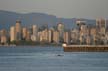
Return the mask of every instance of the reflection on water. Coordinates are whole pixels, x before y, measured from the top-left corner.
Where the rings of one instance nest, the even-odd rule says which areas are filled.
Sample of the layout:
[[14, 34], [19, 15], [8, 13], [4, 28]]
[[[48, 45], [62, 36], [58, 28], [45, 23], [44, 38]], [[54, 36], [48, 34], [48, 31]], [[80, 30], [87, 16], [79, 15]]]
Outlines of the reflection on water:
[[0, 48], [0, 71], [108, 71], [108, 53], [104, 52], [99, 52], [101, 53], [95, 52], [91, 53], [87, 52], [63, 52], [63, 48], [59, 47], [58, 48], [50, 47], [22, 47], [24, 48], [20, 47], [16, 47], [18, 48], [10, 47], [12, 48]]

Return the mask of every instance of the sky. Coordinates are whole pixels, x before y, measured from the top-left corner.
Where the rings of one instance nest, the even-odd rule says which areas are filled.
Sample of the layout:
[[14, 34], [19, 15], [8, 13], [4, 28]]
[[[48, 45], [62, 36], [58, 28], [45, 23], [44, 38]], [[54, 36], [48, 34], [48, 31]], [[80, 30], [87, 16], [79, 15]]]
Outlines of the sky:
[[44, 13], [52, 15], [54, 15], [61, 18], [61, 17], [64, 18], [101, 18], [99, 17], [104, 18], [108, 18], [108, 0], [0, 0], [0, 10], [13, 11], [13, 12], [24, 13], [32, 13], [30, 12], [39, 13], [37, 12], [42, 13]]

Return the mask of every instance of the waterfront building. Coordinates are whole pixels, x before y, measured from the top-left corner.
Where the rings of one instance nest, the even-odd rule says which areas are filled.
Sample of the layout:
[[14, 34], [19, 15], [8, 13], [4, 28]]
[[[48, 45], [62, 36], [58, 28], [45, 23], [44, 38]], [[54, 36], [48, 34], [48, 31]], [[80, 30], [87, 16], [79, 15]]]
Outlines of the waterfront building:
[[[0, 32], [0, 38], [1, 36], [1, 30]], [[1, 42], [1, 37], [0, 40]]]
[[26, 41], [30, 41], [31, 39], [31, 35], [29, 30], [28, 29], [27, 34]]
[[81, 46], [84, 41], [83, 37], [81, 36], [79, 37], [80, 43]]
[[82, 24], [80, 29], [80, 33], [81, 31], [83, 35], [85, 35], [89, 34], [88, 30], [88, 26], [86, 24]]
[[39, 31], [38, 34], [38, 38], [39, 42], [42, 40], [41, 31]]
[[91, 44], [91, 37], [88, 35], [86, 38], [86, 44], [89, 45]]
[[97, 38], [97, 32], [96, 27], [92, 27], [90, 30], [90, 35], [91, 35], [93, 39], [90, 41], [93, 41], [92, 44], [96, 44]]
[[1, 32], [1, 36], [7, 35], [7, 33], [6, 29], [2, 29], [0, 32]]
[[77, 19], [76, 23], [78, 27], [79, 32], [81, 29], [82, 24], [83, 25], [86, 25], [86, 21], [78, 20]]
[[50, 30], [48, 32], [48, 40], [50, 44], [53, 40], [53, 32], [54, 31]]
[[104, 34], [105, 35], [107, 25], [106, 27], [106, 20], [102, 18], [98, 18], [100, 19], [96, 19], [96, 27], [99, 33], [100, 34]]
[[31, 35], [31, 40], [35, 42], [36, 40], [36, 36], [35, 35]]
[[60, 35], [58, 31], [54, 31], [53, 34], [53, 42], [58, 44], [60, 40], [59, 35]]
[[7, 38], [4, 34], [4, 36], [1, 36], [1, 44], [6, 44], [7, 42]]
[[4, 29], [3, 28], [0, 32], [1, 37], [0, 40], [1, 38], [1, 43], [4, 44], [6, 44], [7, 40], [7, 31]]
[[78, 43], [79, 37], [79, 30], [78, 29], [75, 29], [71, 30], [71, 43], [74, 44]]
[[63, 38], [64, 36], [64, 42], [68, 44], [70, 44], [71, 37], [70, 36], [70, 32], [68, 31], [69, 32], [64, 32]]
[[22, 36], [23, 40], [26, 40], [27, 36], [27, 28], [23, 27], [25, 28], [22, 28]]
[[108, 32], [106, 32], [105, 37], [105, 43], [107, 46], [108, 42]]
[[32, 28], [32, 37], [34, 38], [33, 41], [38, 41], [38, 26], [37, 25], [33, 25]]
[[48, 42], [48, 36], [49, 38], [48, 34], [48, 30], [46, 29], [42, 32], [43, 34], [43, 41]]
[[63, 40], [63, 35], [65, 28], [64, 24], [62, 23], [58, 23], [57, 25], [57, 29], [60, 35], [59, 36], [61, 43]]
[[37, 25], [33, 25], [32, 27], [33, 35], [36, 35], [38, 31], [38, 29]]
[[21, 22], [22, 21], [18, 20], [17, 19], [15, 27], [16, 31], [16, 40], [21, 40]]
[[15, 27], [13, 25], [10, 29], [10, 40], [11, 42], [16, 40], [16, 34]]
[[63, 23], [58, 23], [57, 26], [57, 28], [59, 32], [63, 32], [65, 27]]
[[90, 34], [92, 35], [96, 35], [97, 33], [97, 31], [95, 27], [92, 27], [90, 30]]
[[48, 30], [46, 29], [38, 33], [40, 40], [40, 42], [48, 42], [49, 38], [47, 37], [49, 37]]

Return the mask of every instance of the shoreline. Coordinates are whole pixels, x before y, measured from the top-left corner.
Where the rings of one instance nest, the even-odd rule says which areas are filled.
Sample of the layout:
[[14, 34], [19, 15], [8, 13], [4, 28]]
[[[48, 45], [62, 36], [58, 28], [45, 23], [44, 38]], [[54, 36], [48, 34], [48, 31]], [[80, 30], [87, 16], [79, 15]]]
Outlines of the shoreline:
[[0, 47], [23, 47], [21, 48], [26, 47], [56, 47], [54, 48], [58, 47], [61, 47], [62, 49], [62, 45], [0, 45]]

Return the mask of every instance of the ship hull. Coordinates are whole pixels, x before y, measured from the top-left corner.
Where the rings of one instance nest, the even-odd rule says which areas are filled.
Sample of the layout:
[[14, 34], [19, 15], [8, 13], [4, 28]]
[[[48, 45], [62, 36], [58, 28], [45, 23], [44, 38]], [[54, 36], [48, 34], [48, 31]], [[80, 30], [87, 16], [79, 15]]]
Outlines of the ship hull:
[[67, 46], [63, 47], [65, 53], [66, 52], [108, 52], [108, 46], [83, 46], [80, 45], [76, 46]]

